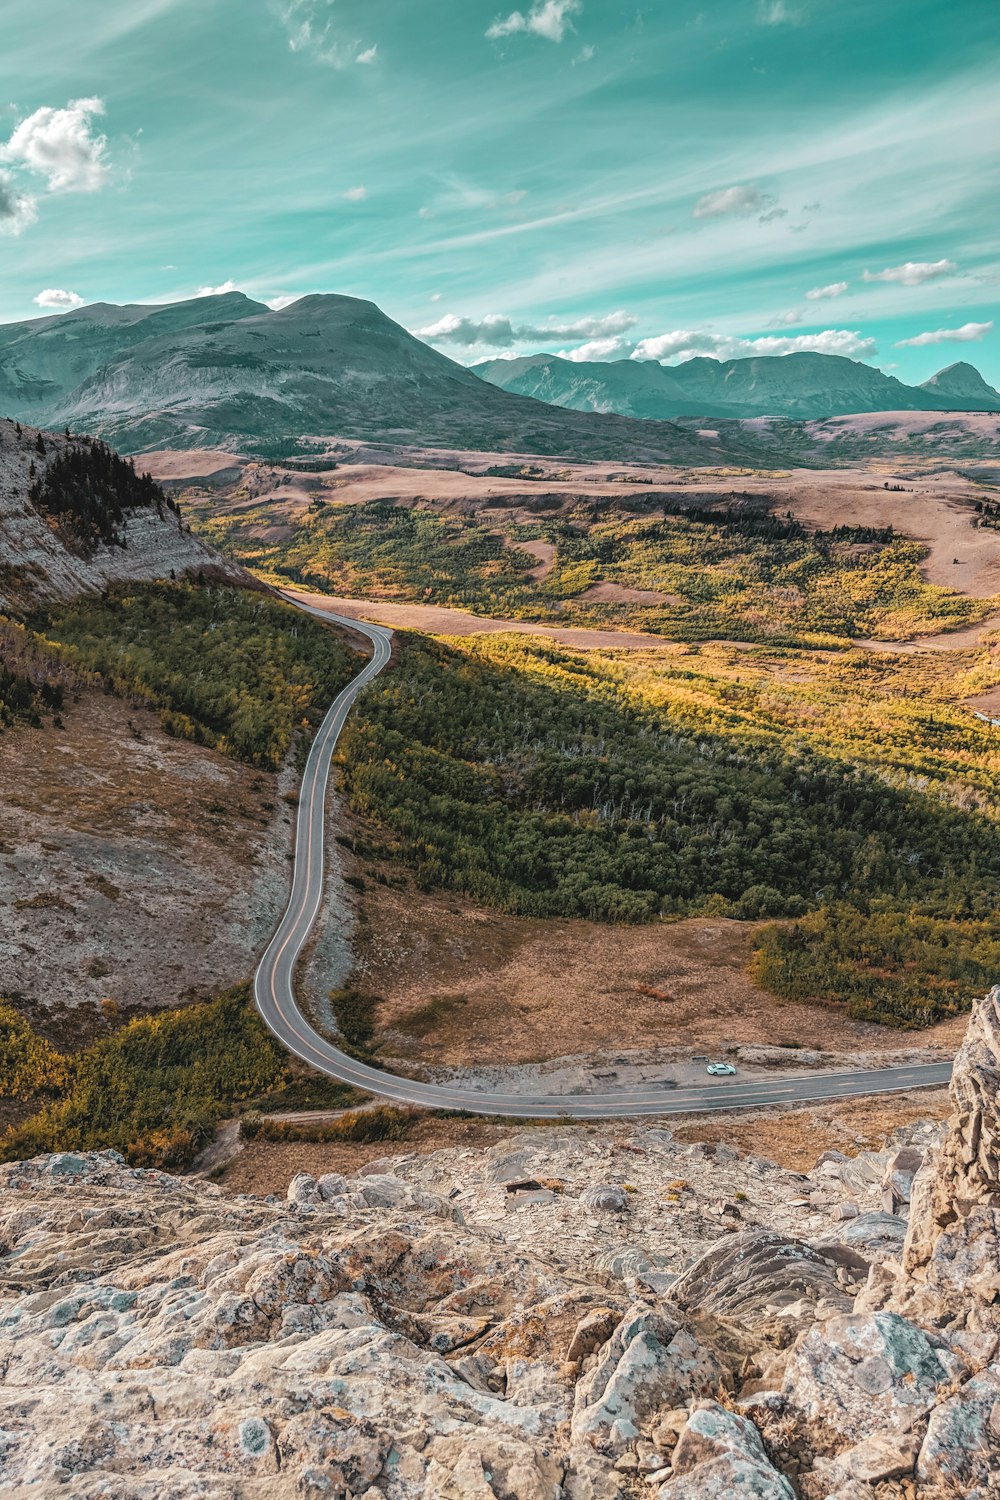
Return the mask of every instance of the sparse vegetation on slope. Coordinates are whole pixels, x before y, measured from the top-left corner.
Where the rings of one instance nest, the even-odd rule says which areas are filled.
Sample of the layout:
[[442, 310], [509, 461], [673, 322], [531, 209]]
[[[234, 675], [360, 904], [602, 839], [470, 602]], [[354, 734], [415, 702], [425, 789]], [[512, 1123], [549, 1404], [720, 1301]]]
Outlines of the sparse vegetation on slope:
[[[523, 502], [539, 515], [531, 522], [449, 515], [378, 499], [358, 506], [315, 507], [288, 538], [261, 535], [259, 509], [206, 522], [205, 536], [270, 577], [334, 593], [463, 607], [484, 615], [553, 621], [568, 625], [627, 626], [686, 640], [711, 637], [810, 641], [818, 637], [893, 636], [948, 628], [979, 618], [994, 606], [924, 582], [919, 575], [923, 546], [886, 528], [844, 527], [812, 532], [791, 517], [774, 514], [756, 497], [735, 494], [722, 506], [701, 506], [653, 493], [640, 502], [648, 514], [623, 518], [617, 501], [602, 497], [579, 501], [565, 512], [565, 496], [530, 496]], [[644, 601], [595, 597], [590, 591], [598, 582], [652, 593]], [[522, 547], [533, 542], [553, 547], [553, 565], [539, 577], [536, 558]]]
[[280, 765], [298, 728], [314, 726], [356, 667], [353, 655], [341, 637], [282, 602], [255, 591], [200, 586], [194, 582], [137, 585], [50, 609], [32, 620], [34, 627], [73, 665], [101, 676], [111, 690], [139, 697], [162, 710], [164, 727], [171, 733], [204, 743], [271, 770]]
[[212, 1001], [132, 1021], [115, 1034], [74, 1056], [62, 1057], [36, 1035], [9, 1007], [0, 1007], [0, 1095], [25, 1094], [44, 1089], [57, 1094], [56, 1099], [0, 1140], [0, 1160], [12, 1161], [55, 1150], [117, 1149], [134, 1165], [183, 1168], [212, 1136], [217, 1121], [234, 1107], [276, 1088], [289, 1076], [290, 1058], [265, 1030], [250, 1002], [245, 986]]
[[32, 633], [0, 615], [0, 731], [18, 722], [37, 725], [43, 712], [58, 714], [64, 705], [66, 681], [71, 675], [52, 654], [42, 650]]

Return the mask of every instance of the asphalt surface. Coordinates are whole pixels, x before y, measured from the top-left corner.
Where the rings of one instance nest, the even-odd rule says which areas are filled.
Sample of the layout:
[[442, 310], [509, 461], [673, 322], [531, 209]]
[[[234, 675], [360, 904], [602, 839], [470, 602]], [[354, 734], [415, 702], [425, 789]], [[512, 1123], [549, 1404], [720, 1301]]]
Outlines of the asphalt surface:
[[670, 1079], [604, 1092], [510, 1094], [411, 1080], [355, 1060], [315, 1031], [300, 1011], [295, 998], [295, 967], [322, 905], [324, 873], [325, 802], [333, 751], [356, 697], [390, 661], [392, 632], [387, 628], [315, 608], [287, 595], [297, 606], [319, 618], [365, 634], [373, 645], [370, 661], [333, 702], [316, 735], [304, 771], [299, 800], [292, 888], [287, 908], [254, 976], [254, 995], [259, 1012], [272, 1033], [297, 1057], [329, 1076], [396, 1103], [432, 1108], [452, 1109], [493, 1116], [544, 1118], [597, 1118], [718, 1112], [894, 1092], [947, 1084], [951, 1074], [950, 1062], [835, 1073], [806, 1072], [762, 1079], [731, 1077], [701, 1086], [679, 1085]]

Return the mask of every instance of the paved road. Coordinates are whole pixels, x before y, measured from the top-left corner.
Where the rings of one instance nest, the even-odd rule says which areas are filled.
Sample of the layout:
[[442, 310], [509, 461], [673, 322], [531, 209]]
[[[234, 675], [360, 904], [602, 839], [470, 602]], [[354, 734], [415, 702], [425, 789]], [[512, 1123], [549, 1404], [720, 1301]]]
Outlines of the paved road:
[[395, 1102], [431, 1108], [446, 1108], [507, 1117], [585, 1118], [713, 1112], [900, 1091], [948, 1083], [952, 1064], [943, 1063], [844, 1073], [801, 1073], [766, 1079], [717, 1079], [702, 1087], [676, 1086], [670, 1080], [602, 1093], [544, 1094], [506, 1094], [410, 1080], [352, 1059], [313, 1029], [299, 1009], [294, 995], [295, 966], [319, 912], [323, 891], [325, 803], [332, 753], [357, 694], [389, 663], [392, 631], [378, 625], [342, 617], [295, 600], [299, 607], [320, 618], [361, 631], [372, 642], [373, 654], [364, 668], [335, 699], [314, 740], [304, 772], [298, 809], [293, 882], [288, 906], [255, 974], [255, 1001], [267, 1026], [289, 1050], [326, 1075]]

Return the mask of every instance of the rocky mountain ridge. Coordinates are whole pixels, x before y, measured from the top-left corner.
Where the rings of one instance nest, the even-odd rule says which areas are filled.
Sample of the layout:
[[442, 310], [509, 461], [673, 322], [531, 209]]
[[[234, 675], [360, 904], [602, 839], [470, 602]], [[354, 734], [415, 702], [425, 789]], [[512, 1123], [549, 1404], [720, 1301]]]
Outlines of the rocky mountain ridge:
[[201, 572], [221, 581], [250, 583], [243, 569], [191, 534], [178, 515], [166, 507], [145, 506], [127, 510], [118, 529], [119, 543], [86, 548], [52, 516], [45, 514], [31, 498], [32, 484], [44, 479], [49, 467], [69, 451], [79, 449], [83, 440], [0, 420], [0, 612], [22, 614], [41, 604], [69, 598], [127, 580], [150, 580]]
[[0, 409], [31, 423], [91, 431], [130, 451], [177, 447], [285, 445], [303, 435], [376, 438], [401, 442], [612, 459], [667, 460], [705, 464], [748, 457], [754, 444], [736, 432], [729, 436], [685, 431], [670, 423], [639, 424], [619, 416], [570, 412], [503, 392], [408, 333], [368, 300], [332, 295], [309, 295], [276, 312], [235, 292], [162, 307], [96, 305], [53, 317], [0, 327]]
[[227, 1197], [215, 1186], [129, 1167], [112, 1153], [46, 1157], [2, 1169], [0, 1279], [0, 1484], [19, 1494], [254, 1500], [283, 1496], [521, 1500], [849, 1500], [995, 1497], [1000, 1466], [1000, 1280], [996, 1271], [1000, 1210], [995, 1143], [1000, 1133], [1000, 989], [978, 1006], [954, 1075], [955, 1114], [943, 1136], [931, 1126], [904, 1133], [886, 1153], [828, 1154], [807, 1179], [721, 1146], [680, 1145], [665, 1129], [547, 1129], [488, 1149], [385, 1158], [355, 1176], [296, 1177], [285, 1200]]
[[722, 361], [711, 358], [695, 358], [673, 367], [653, 361], [578, 362], [547, 354], [485, 362], [473, 367], [479, 376], [504, 390], [580, 411], [613, 412], [638, 418], [659, 420], [689, 417], [747, 419], [767, 416], [817, 420], [837, 415], [877, 412], [974, 410], [1000, 412], [1000, 393], [988, 385], [971, 364], [954, 365], [914, 388], [872, 366], [841, 356], [802, 352], [778, 356], [760, 356]]

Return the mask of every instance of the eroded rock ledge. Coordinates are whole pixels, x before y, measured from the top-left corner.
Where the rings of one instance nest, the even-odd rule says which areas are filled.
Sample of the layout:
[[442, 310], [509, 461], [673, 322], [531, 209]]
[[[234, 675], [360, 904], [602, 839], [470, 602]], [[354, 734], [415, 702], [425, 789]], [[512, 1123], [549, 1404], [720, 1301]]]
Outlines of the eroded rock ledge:
[[1000, 990], [978, 1005], [954, 1073], [954, 1118], [913, 1179], [930, 1130], [912, 1130], [889, 1151], [848, 1159], [830, 1153], [807, 1179], [723, 1148], [680, 1145], [664, 1129], [532, 1131], [524, 1146], [387, 1158], [355, 1177], [296, 1177], [285, 1200], [228, 1197], [211, 1185], [128, 1168], [114, 1153], [52, 1156], [0, 1169], [0, 1494], [143, 1500], [370, 1497], [499, 1500], [860, 1500], [864, 1497], [995, 1497], [1000, 1491], [1000, 1276], [997, 1142], [1000, 1138]]

